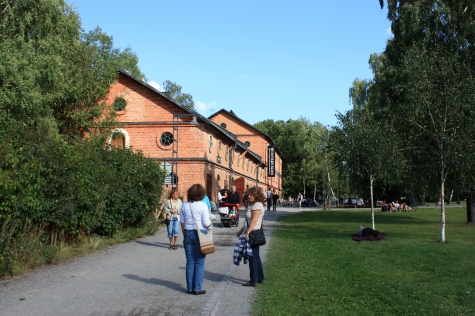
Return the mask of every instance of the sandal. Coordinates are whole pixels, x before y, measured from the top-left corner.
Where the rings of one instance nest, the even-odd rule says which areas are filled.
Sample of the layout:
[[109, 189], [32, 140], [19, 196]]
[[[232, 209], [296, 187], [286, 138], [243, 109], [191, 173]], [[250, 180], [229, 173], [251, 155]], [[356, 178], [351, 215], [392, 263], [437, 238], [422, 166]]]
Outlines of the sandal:
[[249, 281], [250, 282], [247, 282], [241, 285], [243, 286], [256, 287], [256, 284]]
[[172, 250], [173, 248], [173, 246], [171, 244], [169, 247], [169, 250]]
[[177, 245], [173, 245], [173, 249], [176, 250], [177, 250]]

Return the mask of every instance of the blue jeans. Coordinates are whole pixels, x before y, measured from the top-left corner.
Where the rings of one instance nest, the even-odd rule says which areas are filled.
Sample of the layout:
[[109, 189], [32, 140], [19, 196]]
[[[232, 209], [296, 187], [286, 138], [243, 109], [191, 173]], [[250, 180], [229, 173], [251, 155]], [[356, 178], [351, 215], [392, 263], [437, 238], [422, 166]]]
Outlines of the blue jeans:
[[180, 223], [177, 218], [172, 218], [170, 224], [167, 226], [168, 238], [172, 238], [174, 236], [178, 236]]
[[264, 273], [262, 264], [261, 259], [259, 253], [259, 248], [261, 247], [254, 247], [250, 248], [252, 249], [253, 256], [249, 258], [250, 280], [250, 282], [255, 284], [264, 282], [265, 278], [264, 277]]
[[204, 276], [204, 270], [205, 260], [206, 256], [201, 253], [199, 240], [198, 235], [196, 230], [184, 230], [184, 245], [186, 257], [186, 273], [187, 291], [200, 291], [201, 289]]

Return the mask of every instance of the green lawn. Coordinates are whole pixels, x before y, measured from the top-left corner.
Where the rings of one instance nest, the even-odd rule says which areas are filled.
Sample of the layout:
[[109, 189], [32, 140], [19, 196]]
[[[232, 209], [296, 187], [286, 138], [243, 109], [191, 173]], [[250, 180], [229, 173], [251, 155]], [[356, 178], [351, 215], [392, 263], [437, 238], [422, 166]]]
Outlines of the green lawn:
[[375, 212], [376, 229], [386, 233], [386, 241], [354, 242], [350, 235], [356, 232], [361, 223], [371, 228], [371, 213], [367, 210], [323, 211], [307, 212], [280, 218], [280, 222], [286, 225], [276, 227], [264, 267], [267, 284], [259, 286], [253, 309], [255, 315], [475, 315], [475, 225], [466, 224], [465, 208], [447, 208], [446, 213], [446, 243], [440, 243], [440, 209], [420, 209], [413, 213], [389, 213]]

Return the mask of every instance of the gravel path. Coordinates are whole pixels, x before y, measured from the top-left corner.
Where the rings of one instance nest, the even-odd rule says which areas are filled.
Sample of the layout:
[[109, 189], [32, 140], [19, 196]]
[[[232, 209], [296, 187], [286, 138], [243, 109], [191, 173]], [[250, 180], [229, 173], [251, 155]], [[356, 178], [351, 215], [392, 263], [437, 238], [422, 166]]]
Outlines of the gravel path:
[[[248, 265], [235, 266], [232, 261], [234, 244], [238, 241], [235, 235], [239, 228], [222, 228], [219, 222], [214, 223], [213, 234], [216, 245], [216, 253], [207, 256], [203, 286], [207, 293], [199, 296], [186, 294], [185, 258], [181, 235], [178, 250], [170, 250], [165, 228], [153, 235], [132, 242], [111, 247], [81, 258], [77, 258], [58, 265], [41, 267], [23, 275], [0, 281], [0, 315], [36, 315], [174, 315], [211, 315], [218, 316], [249, 315], [254, 288], [240, 286], [250, 278]], [[272, 231], [278, 217], [302, 211], [297, 208], [278, 208], [278, 212], [266, 212], [264, 220], [267, 244], [261, 248], [261, 257], [265, 263], [267, 248], [272, 246]], [[241, 219], [245, 212], [240, 211]]]

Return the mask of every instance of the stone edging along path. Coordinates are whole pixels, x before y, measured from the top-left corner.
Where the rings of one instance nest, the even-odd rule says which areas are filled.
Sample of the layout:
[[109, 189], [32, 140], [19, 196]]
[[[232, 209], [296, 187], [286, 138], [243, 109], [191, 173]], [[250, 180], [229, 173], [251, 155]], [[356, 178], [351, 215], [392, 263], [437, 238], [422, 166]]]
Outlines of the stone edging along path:
[[[124, 244], [114, 246], [97, 252], [85, 257], [77, 258], [61, 264], [42, 267], [22, 275], [0, 281], [0, 315], [164, 315], [248, 315], [251, 307], [252, 295], [256, 289], [240, 285], [249, 280], [249, 270], [248, 265], [235, 266], [232, 261], [234, 244], [238, 241], [235, 236], [240, 227], [222, 228], [220, 222], [215, 221], [213, 231], [217, 251], [206, 258], [205, 272], [203, 288], [208, 293], [198, 296], [186, 294], [185, 258], [181, 235], [178, 250], [169, 250], [166, 229], [162, 229], [153, 236], [149, 236]], [[266, 212], [264, 219], [265, 230], [268, 243], [261, 248], [261, 256], [265, 264], [267, 248], [272, 246], [272, 231], [279, 216], [297, 213], [306, 209], [290, 208], [278, 208], [278, 212]], [[244, 218], [244, 211], [240, 211], [240, 217]]]

